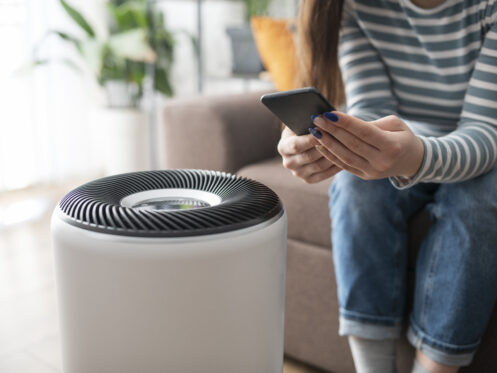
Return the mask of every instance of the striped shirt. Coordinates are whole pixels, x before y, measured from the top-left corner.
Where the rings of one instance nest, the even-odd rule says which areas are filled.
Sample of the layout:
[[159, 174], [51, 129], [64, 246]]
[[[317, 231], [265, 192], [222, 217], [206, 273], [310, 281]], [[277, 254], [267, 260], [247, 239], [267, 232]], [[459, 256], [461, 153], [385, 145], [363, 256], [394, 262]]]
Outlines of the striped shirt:
[[344, 79], [347, 99], [347, 112], [364, 120], [371, 121], [392, 114], [401, 118], [424, 143], [424, 157], [420, 170], [411, 180], [393, 176], [390, 180], [398, 189], [407, 188], [419, 182], [433, 182], [440, 183], [457, 182], [473, 178], [487, 172], [497, 164], [497, 0], [447, 0], [435, 8], [425, 9], [418, 7], [409, 0], [345, 0], [339, 48], [339, 60]]

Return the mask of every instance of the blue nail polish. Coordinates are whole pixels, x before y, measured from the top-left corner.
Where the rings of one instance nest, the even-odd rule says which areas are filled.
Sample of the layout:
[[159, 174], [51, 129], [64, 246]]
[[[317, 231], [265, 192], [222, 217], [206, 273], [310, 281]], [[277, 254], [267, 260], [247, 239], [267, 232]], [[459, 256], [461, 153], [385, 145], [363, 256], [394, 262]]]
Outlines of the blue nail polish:
[[337, 122], [339, 118], [338, 117], [335, 113], [331, 112], [327, 112], [323, 114], [328, 120], [335, 122]]
[[313, 122], [318, 116], [319, 118], [319, 115], [312, 115], [311, 119], [312, 119]]
[[318, 130], [314, 128], [309, 128], [308, 130], [310, 134], [312, 134], [315, 138], [320, 139], [322, 138], [322, 133]]

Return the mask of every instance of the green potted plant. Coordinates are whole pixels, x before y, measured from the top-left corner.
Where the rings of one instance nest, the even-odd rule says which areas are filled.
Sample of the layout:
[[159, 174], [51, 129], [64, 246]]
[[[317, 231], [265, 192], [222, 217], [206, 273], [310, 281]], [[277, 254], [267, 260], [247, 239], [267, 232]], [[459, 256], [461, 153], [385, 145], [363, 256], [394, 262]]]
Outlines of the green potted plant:
[[[147, 114], [141, 104], [145, 95], [153, 100], [155, 91], [170, 97], [173, 93], [170, 76], [174, 52], [174, 41], [171, 33], [165, 27], [163, 13], [151, 7], [152, 3], [145, 0], [111, 0], [107, 2], [106, 22], [107, 28], [105, 35], [97, 35], [94, 28], [81, 12], [68, 4], [66, 0], [58, 0], [68, 15], [82, 31], [80, 36], [57, 30], [50, 31], [75, 49], [80, 59], [79, 64], [68, 60], [63, 61], [72, 66], [78, 66], [82, 61], [93, 74], [96, 81], [106, 92], [107, 104], [103, 107], [93, 108], [90, 112], [90, 130], [94, 135], [93, 148], [97, 150], [100, 165], [104, 174], [112, 174], [150, 168], [150, 129], [147, 125]], [[47, 64], [50, 60], [42, 60], [35, 57], [35, 64]]]
[[[68, 15], [79, 27], [84, 32], [82, 37], [72, 35], [64, 31], [54, 30], [49, 33], [57, 35], [72, 46], [90, 69], [94, 75], [98, 84], [107, 90], [108, 107], [137, 107], [144, 93], [144, 85], [146, 76], [147, 66], [152, 67], [154, 72], [153, 85], [155, 90], [167, 96], [171, 96], [173, 91], [170, 81], [170, 71], [173, 60], [174, 44], [172, 34], [165, 28], [164, 19], [162, 12], [152, 9], [145, 0], [112, 0], [107, 2], [107, 29], [108, 35], [102, 37], [96, 34], [93, 27], [80, 12], [63, 0], [58, 0]], [[37, 59], [35, 55], [36, 64], [43, 64], [50, 61]], [[78, 64], [68, 60], [64, 61], [74, 67]]]
[[246, 0], [244, 1], [246, 8], [246, 21], [243, 26], [235, 27], [229, 27], [226, 31], [231, 40], [232, 52], [232, 72], [235, 74], [248, 74], [246, 75], [257, 74], [263, 70], [263, 66], [254, 41], [250, 25], [250, 21], [253, 16], [266, 15], [270, 4], [272, 0]]

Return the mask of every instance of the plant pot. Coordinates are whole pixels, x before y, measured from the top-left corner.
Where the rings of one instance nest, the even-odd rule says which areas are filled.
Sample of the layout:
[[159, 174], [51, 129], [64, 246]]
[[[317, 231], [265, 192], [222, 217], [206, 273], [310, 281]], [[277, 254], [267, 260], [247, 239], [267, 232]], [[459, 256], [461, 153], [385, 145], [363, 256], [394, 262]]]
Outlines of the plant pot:
[[124, 81], [120, 80], [109, 80], [104, 83], [104, 88], [106, 93], [107, 99], [107, 103], [108, 107], [113, 108], [126, 108], [133, 107], [137, 104], [135, 98], [138, 92], [138, 87], [134, 84], [128, 83]]
[[146, 112], [140, 109], [128, 108], [97, 108], [92, 112], [91, 119], [91, 124], [94, 153], [94, 161], [99, 167], [102, 173], [106, 176], [121, 173], [145, 170], [150, 169], [149, 148], [149, 131]]
[[232, 49], [232, 72], [235, 74], [257, 74], [264, 70], [262, 62], [259, 56], [250, 25], [246, 25], [241, 27], [232, 27], [225, 29], [229, 37], [230, 37]]

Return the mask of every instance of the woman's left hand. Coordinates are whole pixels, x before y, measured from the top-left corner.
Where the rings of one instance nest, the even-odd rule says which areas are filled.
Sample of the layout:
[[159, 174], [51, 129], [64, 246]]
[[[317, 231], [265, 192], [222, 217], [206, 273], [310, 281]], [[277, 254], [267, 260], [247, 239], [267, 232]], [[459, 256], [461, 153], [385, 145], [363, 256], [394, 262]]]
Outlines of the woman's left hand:
[[321, 145], [316, 147], [325, 157], [338, 166], [366, 180], [379, 179], [394, 176], [412, 177], [419, 171], [424, 155], [424, 146], [422, 142], [401, 119], [395, 116], [388, 116], [372, 122], [367, 122], [346, 114], [334, 111], [314, 118], [314, 123], [318, 132], [309, 130], [317, 138]]

